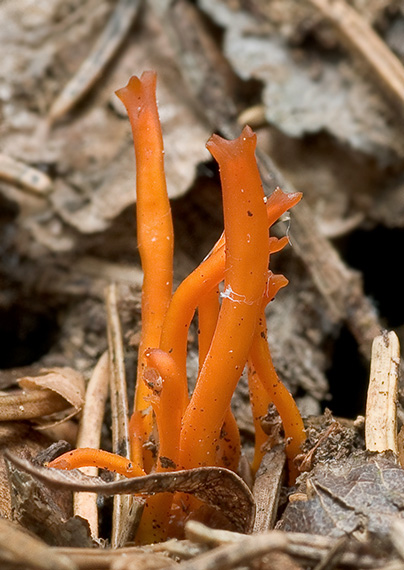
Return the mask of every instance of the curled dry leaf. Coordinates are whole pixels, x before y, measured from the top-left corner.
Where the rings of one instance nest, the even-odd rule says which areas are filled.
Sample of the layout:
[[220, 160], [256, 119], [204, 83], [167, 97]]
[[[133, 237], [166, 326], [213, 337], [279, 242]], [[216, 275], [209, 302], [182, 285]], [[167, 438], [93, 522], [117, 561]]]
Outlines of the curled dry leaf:
[[21, 388], [25, 390], [49, 390], [59, 395], [69, 404], [63, 412], [62, 417], [52, 417], [41, 422], [42, 427], [48, 427], [66, 420], [77, 414], [81, 409], [84, 403], [85, 387], [84, 379], [82, 374], [68, 367], [41, 368], [40, 375], [34, 377], [30, 376], [26, 376], [19, 379], [18, 383]]
[[165, 492], [173, 493], [181, 492], [193, 495], [218, 511], [225, 517], [234, 529], [239, 532], [250, 532], [254, 523], [255, 511], [255, 504], [254, 499], [248, 487], [240, 477], [228, 469], [215, 467], [205, 467], [171, 472], [157, 473], [145, 476], [120, 480], [112, 482], [106, 482], [99, 477], [87, 477], [77, 470], [67, 471], [39, 467], [28, 461], [11, 453], [6, 453], [8, 460], [17, 468], [34, 476], [49, 486], [76, 491], [94, 492], [104, 495], [131, 494], [144, 495], [153, 495]]

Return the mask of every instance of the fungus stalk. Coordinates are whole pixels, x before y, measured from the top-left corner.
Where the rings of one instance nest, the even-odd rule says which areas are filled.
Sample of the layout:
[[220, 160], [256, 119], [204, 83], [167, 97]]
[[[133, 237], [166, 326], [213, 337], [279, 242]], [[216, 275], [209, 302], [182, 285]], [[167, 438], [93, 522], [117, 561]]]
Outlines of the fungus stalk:
[[[152, 394], [146, 384], [141, 381], [146, 365], [145, 352], [150, 348], [159, 346], [163, 321], [172, 295], [173, 263], [173, 230], [170, 205], [168, 199], [164, 169], [164, 154], [163, 141], [156, 99], [156, 72], [144, 72], [141, 78], [132, 77], [127, 86], [115, 92], [126, 108], [132, 129], [136, 160], [136, 198], [137, 240], [144, 276], [142, 290], [142, 329], [138, 357], [138, 371], [134, 406], [135, 410], [146, 410], [149, 406], [148, 397]], [[151, 415], [145, 413], [143, 419], [145, 432], [150, 436], [153, 421]]]

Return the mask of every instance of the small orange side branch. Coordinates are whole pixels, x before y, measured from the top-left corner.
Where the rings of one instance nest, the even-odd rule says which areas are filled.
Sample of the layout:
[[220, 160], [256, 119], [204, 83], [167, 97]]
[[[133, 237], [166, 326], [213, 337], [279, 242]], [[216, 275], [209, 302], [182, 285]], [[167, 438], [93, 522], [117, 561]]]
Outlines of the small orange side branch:
[[79, 448], [66, 453], [49, 462], [48, 467], [67, 470], [89, 466], [93, 466], [111, 471], [129, 477], [137, 477], [145, 474], [142, 468], [123, 457], [103, 450], [88, 448]]
[[294, 458], [300, 453], [300, 447], [306, 438], [302, 418], [295, 402], [291, 395], [283, 383], [279, 379], [274, 368], [267, 340], [267, 333], [265, 316], [263, 312], [255, 333], [250, 352], [250, 357], [253, 368], [256, 372], [270, 399], [275, 406], [281, 418], [284, 428], [286, 443], [286, 452], [289, 462], [289, 477], [291, 484], [298, 474], [297, 470], [293, 462]]

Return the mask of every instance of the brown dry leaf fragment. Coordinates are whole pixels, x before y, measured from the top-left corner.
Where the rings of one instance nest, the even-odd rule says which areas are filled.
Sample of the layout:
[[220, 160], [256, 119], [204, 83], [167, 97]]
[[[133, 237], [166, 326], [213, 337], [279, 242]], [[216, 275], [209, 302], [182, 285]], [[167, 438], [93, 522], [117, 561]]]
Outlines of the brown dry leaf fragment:
[[287, 506], [279, 527], [289, 532], [298, 531], [326, 535], [332, 537], [340, 537], [347, 533], [356, 532], [365, 537], [371, 534], [388, 535], [393, 521], [399, 518], [404, 518], [404, 471], [398, 464], [391, 452], [383, 454], [370, 454], [366, 452], [358, 452], [343, 460], [318, 463], [298, 490], [307, 495], [307, 500], [295, 500]]
[[59, 412], [65, 409], [69, 406], [68, 402], [63, 398], [54, 392], [46, 390], [14, 390], [0, 395], [0, 421], [19, 421], [38, 418]]
[[254, 483], [253, 492], [256, 503], [256, 515], [253, 532], [255, 533], [264, 532], [273, 528], [275, 522], [279, 504], [279, 500], [282, 482], [284, 478], [285, 466], [286, 459], [285, 450], [283, 445], [277, 445], [264, 455]]
[[63, 413], [63, 417], [57, 419], [51, 418], [47, 421], [40, 422], [43, 427], [57, 424], [70, 418], [78, 413], [84, 404], [85, 386], [84, 378], [82, 374], [68, 367], [56, 367], [54, 368], [45, 368], [40, 370], [41, 374], [35, 377], [27, 376], [19, 379], [18, 383], [21, 388], [29, 390], [36, 390], [47, 389], [52, 391], [63, 397], [71, 406]]
[[32, 428], [27, 422], [0, 422], [0, 518], [12, 518], [11, 505], [10, 486], [8, 474], [3, 455], [5, 450], [13, 452], [24, 457], [31, 457], [48, 446], [51, 442], [45, 435]]
[[248, 487], [240, 477], [230, 470], [216, 467], [206, 467], [163, 473], [157, 473], [150, 475], [111, 482], [106, 482], [98, 477], [90, 477], [83, 475], [79, 470], [64, 471], [36, 466], [32, 463], [13, 454], [7, 453], [7, 458], [17, 468], [32, 475], [47, 485], [68, 490], [94, 492], [106, 495], [128, 494], [151, 495], [164, 492], [181, 492], [191, 494], [220, 512], [231, 524], [234, 529], [240, 532], [250, 532], [253, 525], [255, 513], [255, 504], [254, 499]]
[[93, 546], [87, 521], [79, 517], [72, 517], [72, 498], [70, 493], [60, 489], [50, 489], [31, 475], [16, 468], [12, 463], [5, 458], [10, 486], [12, 515], [14, 520], [24, 527], [41, 537], [48, 545], [57, 546], [89, 547]]

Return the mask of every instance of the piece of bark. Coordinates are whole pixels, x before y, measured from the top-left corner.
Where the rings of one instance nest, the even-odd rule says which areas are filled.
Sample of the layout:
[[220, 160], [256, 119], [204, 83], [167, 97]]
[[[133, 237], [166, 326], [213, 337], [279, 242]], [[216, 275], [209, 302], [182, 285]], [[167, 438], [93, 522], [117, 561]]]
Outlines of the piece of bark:
[[54, 546], [73, 546], [77, 547], [92, 546], [88, 524], [84, 519], [72, 516], [72, 500], [71, 493], [65, 490], [60, 490], [51, 489], [30, 475], [17, 469], [6, 459], [11, 496], [11, 502], [12, 518], [23, 527], [34, 533], [48, 544]]
[[6, 467], [3, 455], [5, 450], [14, 452], [24, 457], [32, 457], [45, 448], [50, 445], [51, 441], [43, 434], [39, 433], [35, 430], [26, 422], [4, 422], [0, 424], [0, 517], [11, 519], [12, 515], [11, 503], [10, 484]]
[[266, 453], [264, 456], [255, 478], [253, 493], [256, 503], [256, 514], [253, 531], [255, 533], [265, 532], [273, 528], [276, 520], [278, 508], [280, 491], [283, 479], [286, 460], [285, 450], [283, 445], [278, 445]]

